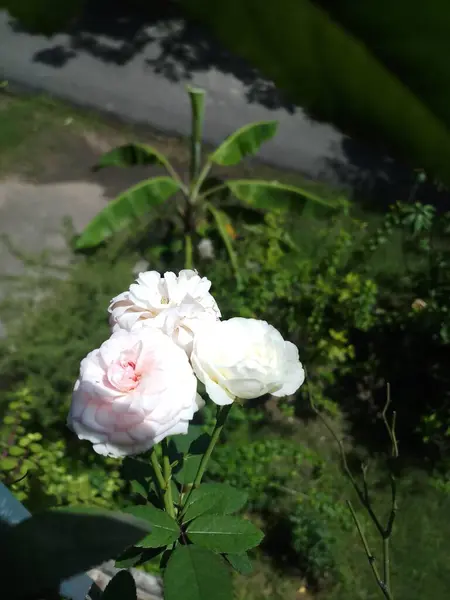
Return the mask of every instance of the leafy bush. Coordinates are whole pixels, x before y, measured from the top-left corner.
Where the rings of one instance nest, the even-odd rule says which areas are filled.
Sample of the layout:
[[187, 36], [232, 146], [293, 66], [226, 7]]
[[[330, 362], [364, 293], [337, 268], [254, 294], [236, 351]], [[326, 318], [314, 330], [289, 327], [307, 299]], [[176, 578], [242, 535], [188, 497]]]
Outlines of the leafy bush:
[[[368, 430], [368, 419], [372, 421], [383, 401], [383, 381], [390, 381], [397, 400], [399, 436], [402, 440], [403, 460], [409, 456], [422, 462], [424, 455], [441, 461], [448, 451], [450, 439], [450, 382], [447, 365], [450, 358], [450, 306], [448, 301], [450, 289], [450, 239], [450, 214], [438, 215], [432, 206], [397, 204], [385, 220], [393, 221], [402, 234], [403, 272], [395, 277], [379, 275], [379, 295], [373, 322], [368, 331], [353, 332], [351, 341], [355, 347], [356, 359], [351, 372], [339, 393], [343, 399], [357, 397], [364, 401], [345, 400], [344, 405], [355, 425], [354, 434]], [[378, 437], [378, 430], [373, 430], [374, 437]]]
[[[81, 359], [93, 348], [98, 347], [108, 335], [109, 329], [105, 312], [111, 298], [130, 284], [133, 278], [132, 267], [137, 258], [132, 254], [126, 253], [118, 260], [106, 251], [91, 257], [77, 260], [62, 279], [47, 270], [45, 275], [30, 280], [11, 282], [12, 293], [2, 304], [2, 314], [6, 316], [8, 337], [0, 341], [0, 389], [11, 389], [25, 384], [33, 398], [31, 421], [39, 427], [59, 426], [67, 413], [70, 397]], [[7, 407], [7, 397], [0, 391], [0, 413], [4, 414]], [[19, 312], [16, 307], [19, 298], [21, 303]]]
[[[338, 490], [331, 485], [329, 475], [325, 473], [325, 462], [313, 451], [293, 440], [280, 438], [263, 439], [245, 444], [222, 446], [218, 451], [208, 470], [209, 477], [214, 480], [224, 480], [247, 491], [249, 498], [248, 509], [262, 514], [266, 522], [268, 537], [265, 548], [276, 560], [287, 560], [307, 578], [311, 585], [321, 586], [335, 582], [339, 578], [338, 558], [335, 551], [336, 536], [351, 527], [350, 516], [344, 504], [339, 502]], [[284, 529], [285, 533], [281, 542], [280, 536]]]
[[291, 441], [280, 438], [275, 438], [236, 445], [226, 445], [218, 449], [208, 471], [209, 476], [215, 480], [225, 480], [235, 487], [246, 490], [249, 495], [249, 509], [263, 509], [268, 507], [277, 495], [283, 495], [283, 488], [294, 478], [302, 474], [306, 479], [313, 470], [320, 470], [322, 464], [319, 458], [311, 451]]
[[60, 430], [56, 431], [33, 432], [29, 424], [35, 399], [27, 388], [22, 388], [13, 393], [0, 435], [0, 450], [2, 454], [0, 461], [0, 468], [4, 482], [18, 498], [33, 511], [54, 506], [75, 505], [83, 504], [108, 508], [112, 508], [115, 504], [123, 486], [119, 476], [117, 461], [97, 458], [91, 454], [81, 454], [81, 459], [74, 453], [71, 457], [68, 443]]
[[[347, 267], [353, 248], [354, 240], [363, 228], [360, 222], [349, 220], [350, 233], [340, 227], [342, 217], [337, 217], [320, 231], [310, 251], [314, 259], [303, 252], [289, 234], [288, 217], [275, 213], [267, 213], [264, 218], [264, 222], [256, 225], [243, 225], [238, 248], [240, 256], [245, 258], [246, 269], [243, 274], [245, 293], [236, 292], [224, 283], [229, 274], [227, 263], [219, 261], [206, 268], [216, 287], [216, 293], [225, 314], [239, 314], [245, 317], [263, 318], [273, 323], [285, 335], [299, 346], [303, 362], [307, 365], [309, 373], [317, 378], [321, 383], [322, 390], [333, 383], [340, 375], [348, 371], [349, 365], [354, 358], [354, 349], [349, 339], [352, 329], [366, 330], [372, 327], [378, 291], [376, 283], [365, 274], [351, 270]], [[321, 401], [332, 407], [324, 396]]]
[[[6, 315], [8, 337], [0, 342], [0, 412], [3, 424], [0, 430], [0, 443], [2, 457], [2, 475], [5, 481], [31, 511], [42, 507], [75, 503], [109, 507], [120, 500], [123, 484], [119, 476], [119, 463], [96, 455], [86, 446], [74, 445], [74, 439], [65, 425], [72, 390], [79, 368], [80, 360], [107, 337], [109, 329], [105, 314], [105, 308], [112, 297], [132, 281], [132, 265], [136, 260], [134, 253], [124, 252], [119, 260], [109, 249], [99, 252], [96, 256], [78, 259], [68, 270], [64, 280], [47, 268], [31, 279], [12, 282], [13, 294], [3, 302], [2, 315]], [[17, 298], [25, 298], [27, 302], [21, 301], [21, 312], [17, 313]]]

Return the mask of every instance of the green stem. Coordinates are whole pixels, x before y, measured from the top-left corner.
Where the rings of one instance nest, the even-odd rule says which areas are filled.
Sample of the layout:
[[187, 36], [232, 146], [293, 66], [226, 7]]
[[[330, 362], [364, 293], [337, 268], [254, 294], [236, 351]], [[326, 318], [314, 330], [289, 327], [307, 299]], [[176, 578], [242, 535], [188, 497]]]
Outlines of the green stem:
[[207, 449], [201, 460], [200, 465], [192, 486], [183, 503], [185, 506], [192, 493], [192, 491], [200, 485], [202, 478], [205, 472], [210, 458], [215, 446], [218, 441], [232, 406], [231, 404], [217, 408], [217, 417], [213, 432]]
[[165, 487], [165, 481], [162, 473], [161, 468], [156, 455], [156, 451], [155, 448], [152, 448], [150, 456], [151, 463], [153, 467], [158, 483], [159, 484], [161, 493], [164, 491]]
[[192, 236], [190, 233], [186, 233], [185, 238], [185, 269], [192, 269], [193, 267], [193, 253]]
[[212, 163], [208, 161], [204, 166], [197, 178], [193, 183], [191, 189], [189, 201], [191, 205], [194, 205], [197, 201], [200, 190], [203, 183], [212, 167]]
[[168, 448], [167, 439], [162, 440], [163, 460], [164, 484], [165, 484], [164, 491], [164, 502], [167, 513], [173, 518], [175, 518], [175, 513], [172, 495], [172, 491], [171, 480], [172, 471], [168, 452]]
[[226, 184], [220, 184], [212, 187], [205, 192], [200, 196], [204, 199], [224, 189], [228, 189]]
[[351, 502], [348, 499], [347, 503], [355, 524], [364, 548], [369, 564], [372, 570], [374, 576], [378, 585], [386, 599], [387, 600], [393, 600], [388, 587], [387, 586], [385, 581], [382, 581], [375, 562], [375, 558], [372, 553], [369, 546], [358, 518]]
[[202, 133], [204, 117], [204, 101], [205, 93], [202, 89], [188, 87], [188, 91], [191, 103], [192, 124], [191, 137], [191, 153], [190, 174], [191, 186], [196, 180], [200, 169], [202, 144]]
[[390, 547], [389, 543], [390, 541], [388, 537], [383, 538], [383, 574], [384, 584], [389, 595], [391, 591], [390, 574]]
[[177, 182], [183, 195], [186, 197], [189, 195], [189, 191], [187, 187], [183, 182], [183, 181], [180, 176], [171, 164], [167, 159], [164, 159], [164, 160], [163, 164], [166, 169], [166, 170], [173, 180]]

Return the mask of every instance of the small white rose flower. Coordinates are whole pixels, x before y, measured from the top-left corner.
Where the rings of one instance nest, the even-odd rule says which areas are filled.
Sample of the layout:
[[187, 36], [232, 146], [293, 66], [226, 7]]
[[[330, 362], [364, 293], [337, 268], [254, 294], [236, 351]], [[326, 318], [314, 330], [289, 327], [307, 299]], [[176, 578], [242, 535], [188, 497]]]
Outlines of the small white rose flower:
[[67, 425], [82, 439], [89, 440], [97, 453], [109, 456], [119, 457], [144, 452], [169, 435], [187, 433], [190, 420], [203, 402], [197, 393], [197, 381], [185, 352], [159, 329], [145, 328], [135, 332], [117, 331], [98, 349], [93, 351], [81, 362], [79, 378], [75, 384]]
[[207, 393], [214, 402], [219, 405], [231, 404], [236, 398], [245, 399], [256, 398], [268, 393], [280, 397], [292, 394], [301, 386], [305, 378], [304, 370], [300, 361], [297, 347], [289, 341], [285, 341], [279, 332], [267, 322], [253, 319], [238, 318], [225, 321], [219, 321], [198, 332], [194, 340], [191, 362], [198, 378], [205, 385]]
[[220, 319], [220, 311], [214, 298], [209, 292], [212, 283], [206, 278], [200, 277], [194, 270], [181, 270], [178, 276], [172, 272], [166, 272], [163, 277], [157, 271], [150, 271], [139, 274], [136, 282], [130, 286], [129, 290], [112, 299], [109, 308], [111, 326], [113, 331], [121, 329], [132, 331], [145, 327], [152, 327], [160, 329], [169, 336], [190, 355], [194, 334], [202, 325]]

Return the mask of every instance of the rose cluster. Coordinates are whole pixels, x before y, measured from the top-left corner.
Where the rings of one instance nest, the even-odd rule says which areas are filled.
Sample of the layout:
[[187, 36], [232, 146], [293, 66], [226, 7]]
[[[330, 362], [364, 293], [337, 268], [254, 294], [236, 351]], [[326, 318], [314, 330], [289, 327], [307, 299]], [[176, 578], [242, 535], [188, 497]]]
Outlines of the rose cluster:
[[111, 337], [97, 349], [92, 351], [81, 361], [79, 377], [75, 384], [68, 421], [69, 427], [82, 439], [89, 440], [99, 454], [118, 457], [144, 452], [169, 435], [186, 434], [195, 412], [205, 404], [197, 392], [197, 378], [203, 383], [210, 399], [218, 405], [227, 405], [238, 399], [252, 399], [267, 394], [282, 396], [293, 394], [304, 382], [304, 371], [295, 345], [285, 340], [277, 330], [265, 321], [240, 318], [221, 320], [221, 313], [210, 291], [211, 281], [192, 270], [183, 270], [177, 275], [169, 271], [162, 276], [156, 271], [142, 272], [128, 290], [113, 298], [109, 306]]

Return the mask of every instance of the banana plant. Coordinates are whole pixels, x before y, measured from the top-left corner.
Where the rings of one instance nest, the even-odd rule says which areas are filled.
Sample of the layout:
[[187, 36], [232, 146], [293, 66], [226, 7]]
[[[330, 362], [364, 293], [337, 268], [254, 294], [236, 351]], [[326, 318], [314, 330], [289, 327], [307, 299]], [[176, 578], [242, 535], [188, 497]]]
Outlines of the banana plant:
[[336, 204], [322, 198], [302, 188], [273, 181], [238, 179], [223, 179], [210, 175], [213, 167], [227, 167], [236, 165], [247, 157], [256, 153], [263, 143], [271, 139], [277, 133], [277, 121], [266, 121], [251, 123], [234, 132], [203, 160], [202, 140], [204, 116], [205, 93], [202, 89], [188, 87], [188, 92], [191, 104], [192, 128], [190, 139], [190, 165], [188, 181], [184, 181], [164, 155], [151, 146], [139, 143], [130, 143], [116, 148], [102, 155], [95, 169], [101, 169], [112, 166], [123, 167], [159, 165], [165, 168], [167, 174], [143, 180], [122, 193], [105, 207], [88, 225], [76, 241], [77, 250], [96, 247], [118, 232], [156, 214], [156, 208], [166, 202], [174, 202], [173, 218], [182, 232], [185, 258], [185, 268], [193, 268], [196, 259], [194, 255], [195, 241], [205, 236], [207, 231], [215, 230], [226, 249], [238, 283], [241, 282], [238, 260], [234, 245], [235, 239], [233, 220], [235, 206], [227, 201], [232, 198], [243, 206], [248, 214], [261, 215], [261, 211], [276, 210], [302, 211], [306, 202], [310, 201], [324, 205], [329, 208], [336, 208]]

